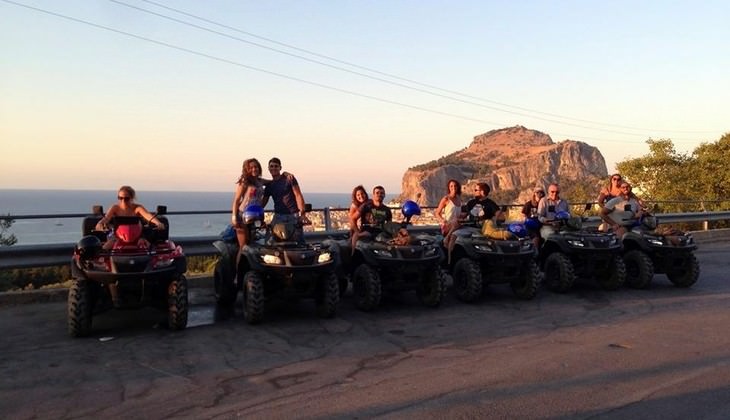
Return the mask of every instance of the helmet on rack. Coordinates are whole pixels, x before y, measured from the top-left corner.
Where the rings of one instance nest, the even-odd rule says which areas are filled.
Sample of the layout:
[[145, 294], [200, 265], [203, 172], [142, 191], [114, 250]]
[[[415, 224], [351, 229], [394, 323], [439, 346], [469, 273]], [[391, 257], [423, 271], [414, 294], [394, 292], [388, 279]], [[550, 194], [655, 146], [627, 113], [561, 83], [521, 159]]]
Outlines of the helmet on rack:
[[403, 216], [407, 218], [410, 217], [421, 214], [421, 210], [419, 205], [415, 202], [411, 200], [406, 200], [402, 205], [401, 209]]
[[250, 204], [252, 205], [248, 205], [243, 213], [243, 223], [248, 224], [252, 223], [256, 221], [264, 221], [264, 209], [260, 205], [254, 204]]
[[76, 245], [76, 249], [79, 255], [83, 259], [88, 259], [93, 258], [99, 253], [102, 248], [101, 241], [96, 236], [92, 235], [87, 235], [82, 238]]
[[508, 225], [507, 230], [514, 235], [519, 238], [523, 238], [527, 236], [527, 231], [525, 227], [522, 223], [517, 222], [513, 222]]
[[570, 213], [566, 211], [559, 211], [558, 213], [557, 211], [555, 218], [558, 220], [566, 220], [570, 219]]
[[540, 229], [541, 225], [541, 223], [535, 218], [531, 218], [531, 217], [526, 219], [524, 223], [525, 227], [532, 230], [536, 230]]

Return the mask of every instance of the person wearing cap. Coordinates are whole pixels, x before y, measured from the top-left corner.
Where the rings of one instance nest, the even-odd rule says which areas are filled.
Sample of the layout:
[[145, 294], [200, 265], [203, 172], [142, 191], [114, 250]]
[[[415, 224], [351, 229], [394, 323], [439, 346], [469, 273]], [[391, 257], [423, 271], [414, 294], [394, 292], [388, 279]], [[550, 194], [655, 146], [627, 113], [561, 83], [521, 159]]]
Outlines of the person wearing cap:
[[[532, 197], [523, 206], [521, 213], [523, 214], [525, 222], [529, 218], [537, 218], [537, 209], [540, 201], [545, 195], [545, 191], [541, 186], [537, 186], [533, 191]], [[527, 228], [528, 234], [537, 248], [539, 248], [540, 242], [540, 235], [539, 228]]]

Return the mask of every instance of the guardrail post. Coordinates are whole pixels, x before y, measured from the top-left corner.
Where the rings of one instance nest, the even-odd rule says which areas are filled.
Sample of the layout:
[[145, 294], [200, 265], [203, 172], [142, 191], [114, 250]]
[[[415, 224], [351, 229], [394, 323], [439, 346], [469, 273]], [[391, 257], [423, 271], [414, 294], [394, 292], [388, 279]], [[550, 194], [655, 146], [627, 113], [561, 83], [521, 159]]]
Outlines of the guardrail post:
[[323, 212], [324, 214], [324, 227], [326, 232], [330, 232], [332, 229], [331, 221], [330, 208], [326, 207]]
[[[703, 229], [705, 231], [709, 230], [709, 222], [708, 220], [704, 220], [702, 223]], [[701, 206], [702, 212], [706, 213], [707, 211], [704, 201], [701, 201]]]

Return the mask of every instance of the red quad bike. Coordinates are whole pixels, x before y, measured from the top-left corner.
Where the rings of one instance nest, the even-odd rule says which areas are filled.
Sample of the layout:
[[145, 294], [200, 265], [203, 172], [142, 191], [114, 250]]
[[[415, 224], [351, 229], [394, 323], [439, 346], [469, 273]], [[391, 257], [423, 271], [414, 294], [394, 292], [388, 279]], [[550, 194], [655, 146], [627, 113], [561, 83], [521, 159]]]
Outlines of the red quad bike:
[[102, 206], [94, 206], [92, 215], [84, 218], [82, 226], [82, 238], [75, 247], [71, 263], [73, 283], [69, 290], [67, 307], [68, 333], [73, 337], [90, 335], [93, 316], [110, 309], [132, 309], [151, 306], [167, 311], [169, 328], [174, 331], [186, 328], [188, 315], [188, 298], [187, 281], [184, 275], [186, 271], [186, 258], [181, 247], [169, 239], [169, 225], [167, 219], [160, 216], [166, 213], [166, 206], [158, 206], [155, 216], [165, 224], [165, 229], [153, 229], [152, 225], [136, 216], [130, 217], [116, 217], [111, 220], [112, 232], [96, 231], [95, 226], [103, 216]]

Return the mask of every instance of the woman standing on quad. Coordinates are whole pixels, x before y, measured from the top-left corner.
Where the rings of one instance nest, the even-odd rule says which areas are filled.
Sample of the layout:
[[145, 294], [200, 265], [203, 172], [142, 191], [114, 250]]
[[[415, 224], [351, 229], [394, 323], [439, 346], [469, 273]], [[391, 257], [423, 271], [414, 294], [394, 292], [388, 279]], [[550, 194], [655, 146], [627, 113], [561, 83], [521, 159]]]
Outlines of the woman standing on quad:
[[243, 225], [243, 213], [248, 205], [255, 204], [261, 206], [263, 201], [264, 189], [264, 182], [261, 177], [262, 169], [259, 161], [253, 157], [244, 161], [242, 167], [242, 172], [236, 183], [232, 205], [232, 210], [231, 221], [235, 229], [239, 245], [239, 258], [241, 249], [250, 242], [250, 233], [248, 228]]
[[[362, 185], [358, 185], [353, 189], [352, 194], [352, 199], [350, 207], [349, 206], [348, 220], [353, 220], [353, 216], [357, 213], [359, 209], [363, 204], [369, 200], [369, 197], [365, 189]], [[360, 229], [356, 226], [351, 226], [350, 231], [351, 241], [353, 250], [354, 252], [355, 245], [360, 235]]]
[[461, 213], [462, 202], [461, 198], [462, 190], [461, 185], [456, 179], [450, 179], [447, 183], [447, 194], [441, 199], [435, 212], [435, 216], [440, 224], [441, 232], [444, 237], [444, 245], [448, 251], [449, 261], [451, 252], [455, 244], [456, 238], [452, 233], [460, 227], [459, 221]]

